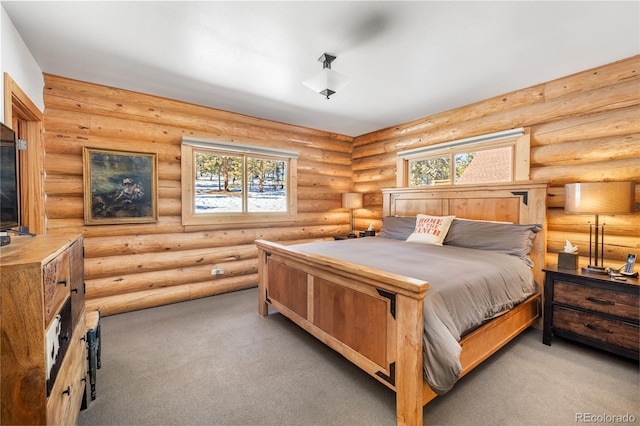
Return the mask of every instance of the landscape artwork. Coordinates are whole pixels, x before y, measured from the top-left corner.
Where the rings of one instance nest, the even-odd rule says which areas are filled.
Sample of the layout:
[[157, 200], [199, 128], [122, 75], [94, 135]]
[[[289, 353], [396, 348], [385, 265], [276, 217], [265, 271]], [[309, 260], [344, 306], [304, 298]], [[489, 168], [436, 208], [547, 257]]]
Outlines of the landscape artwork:
[[85, 224], [93, 225], [100, 224], [112, 224], [157, 222], [158, 218], [157, 207], [157, 153], [117, 151], [83, 147], [84, 204]]

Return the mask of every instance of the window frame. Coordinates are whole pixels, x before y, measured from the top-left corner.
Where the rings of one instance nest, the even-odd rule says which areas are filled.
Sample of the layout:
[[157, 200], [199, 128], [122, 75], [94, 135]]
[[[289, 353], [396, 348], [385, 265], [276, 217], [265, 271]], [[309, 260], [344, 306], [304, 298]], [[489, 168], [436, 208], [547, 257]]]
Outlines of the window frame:
[[[186, 226], [203, 225], [209, 225], [213, 227], [229, 227], [230, 225], [259, 226], [269, 225], [275, 222], [293, 222], [297, 215], [297, 152], [279, 149], [237, 144], [201, 139], [183, 137], [181, 148], [182, 225]], [[286, 180], [287, 212], [252, 212], [246, 211], [238, 212], [200, 213], [195, 212], [195, 152], [203, 152], [218, 155], [238, 156], [242, 158], [243, 168], [242, 194], [243, 200], [243, 210], [248, 209], [247, 157], [284, 161], [286, 165]]]
[[[442, 143], [398, 152], [397, 165], [397, 177], [396, 181], [397, 187], [427, 187], [427, 185], [411, 186], [409, 176], [411, 162], [439, 158], [448, 157], [450, 162], [450, 169], [449, 184], [440, 184], [436, 186], [451, 186], [470, 185], [466, 183], [456, 183], [455, 172], [455, 155], [464, 153], [508, 147], [512, 147], [512, 175], [511, 182], [529, 180], [530, 172], [530, 128], [518, 128], [505, 131], [498, 132], [457, 140]], [[483, 182], [477, 184], [488, 184], [501, 182]]]

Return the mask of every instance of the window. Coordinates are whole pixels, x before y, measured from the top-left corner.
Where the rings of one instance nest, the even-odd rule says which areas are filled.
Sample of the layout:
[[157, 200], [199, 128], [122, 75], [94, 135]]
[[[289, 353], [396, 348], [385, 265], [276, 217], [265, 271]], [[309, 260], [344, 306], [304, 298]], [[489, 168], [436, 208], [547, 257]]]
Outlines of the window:
[[413, 160], [409, 160], [409, 174], [410, 186], [427, 186], [445, 184], [450, 184], [451, 164], [450, 158], [446, 157], [434, 157], [430, 158]]
[[182, 225], [219, 225], [259, 223], [294, 220], [296, 212], [296, 183], [297, 156], [295, 152], [194, 139], [182, 138]]
[[426, 186], [507, 182], [529, 179], [529, 133], [520, 128], [440, 144], [406, 151], [398, 153], [398, 186], [402, 187], [411, 186]]

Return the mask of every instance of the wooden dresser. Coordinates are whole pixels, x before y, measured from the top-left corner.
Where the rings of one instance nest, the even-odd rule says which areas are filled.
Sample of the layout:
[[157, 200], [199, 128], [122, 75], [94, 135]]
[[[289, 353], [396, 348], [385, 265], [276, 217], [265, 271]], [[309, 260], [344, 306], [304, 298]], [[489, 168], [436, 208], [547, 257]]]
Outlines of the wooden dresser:
[[615, 280], [606, 275], [583, 273], [579, 270], [572, 270], [552, 268], [546, 268], [545, 288], [543, 343], [550, 345], [552, 334], [577, 341], [624, 356], [638, 360], [640, 345], [640, 282], [635, 278], [628, 278], [624, 281]]
[[1, 425], [20, 424], [76, 424], [81, 404], [85, 395], [87, 363], [85, 328], [84, 293], [83, 238], [79, 235], [55, 235], [45, 235], [12, 237], [11, 244], [0, 248], [1, 297], [0, 301], [1, 341], [0, 351], [1, 389], [1, 416], [0, 421]]

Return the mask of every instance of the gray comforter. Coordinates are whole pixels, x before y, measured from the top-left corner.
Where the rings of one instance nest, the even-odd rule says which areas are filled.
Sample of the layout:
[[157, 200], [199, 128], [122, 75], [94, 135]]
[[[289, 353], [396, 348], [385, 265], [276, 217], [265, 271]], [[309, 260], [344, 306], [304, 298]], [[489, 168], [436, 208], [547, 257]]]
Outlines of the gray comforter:
[[366, 237], [357, 239], [300, 244], [293, 247], [301, 251], [323, 255], [430, 282], [430, 287], [424, 300], [424, 372], [427, 383], [438, 395], [449, 391], [458, 379], [462, 368], [459, 359], [461, 348], [458, 342], [463, 335], [489, 319], [499, 315], [537, 291], [531, 268], [518, 257], [501, 253], [450, 246], [439, 246], [419, 244], [377, 237]]

